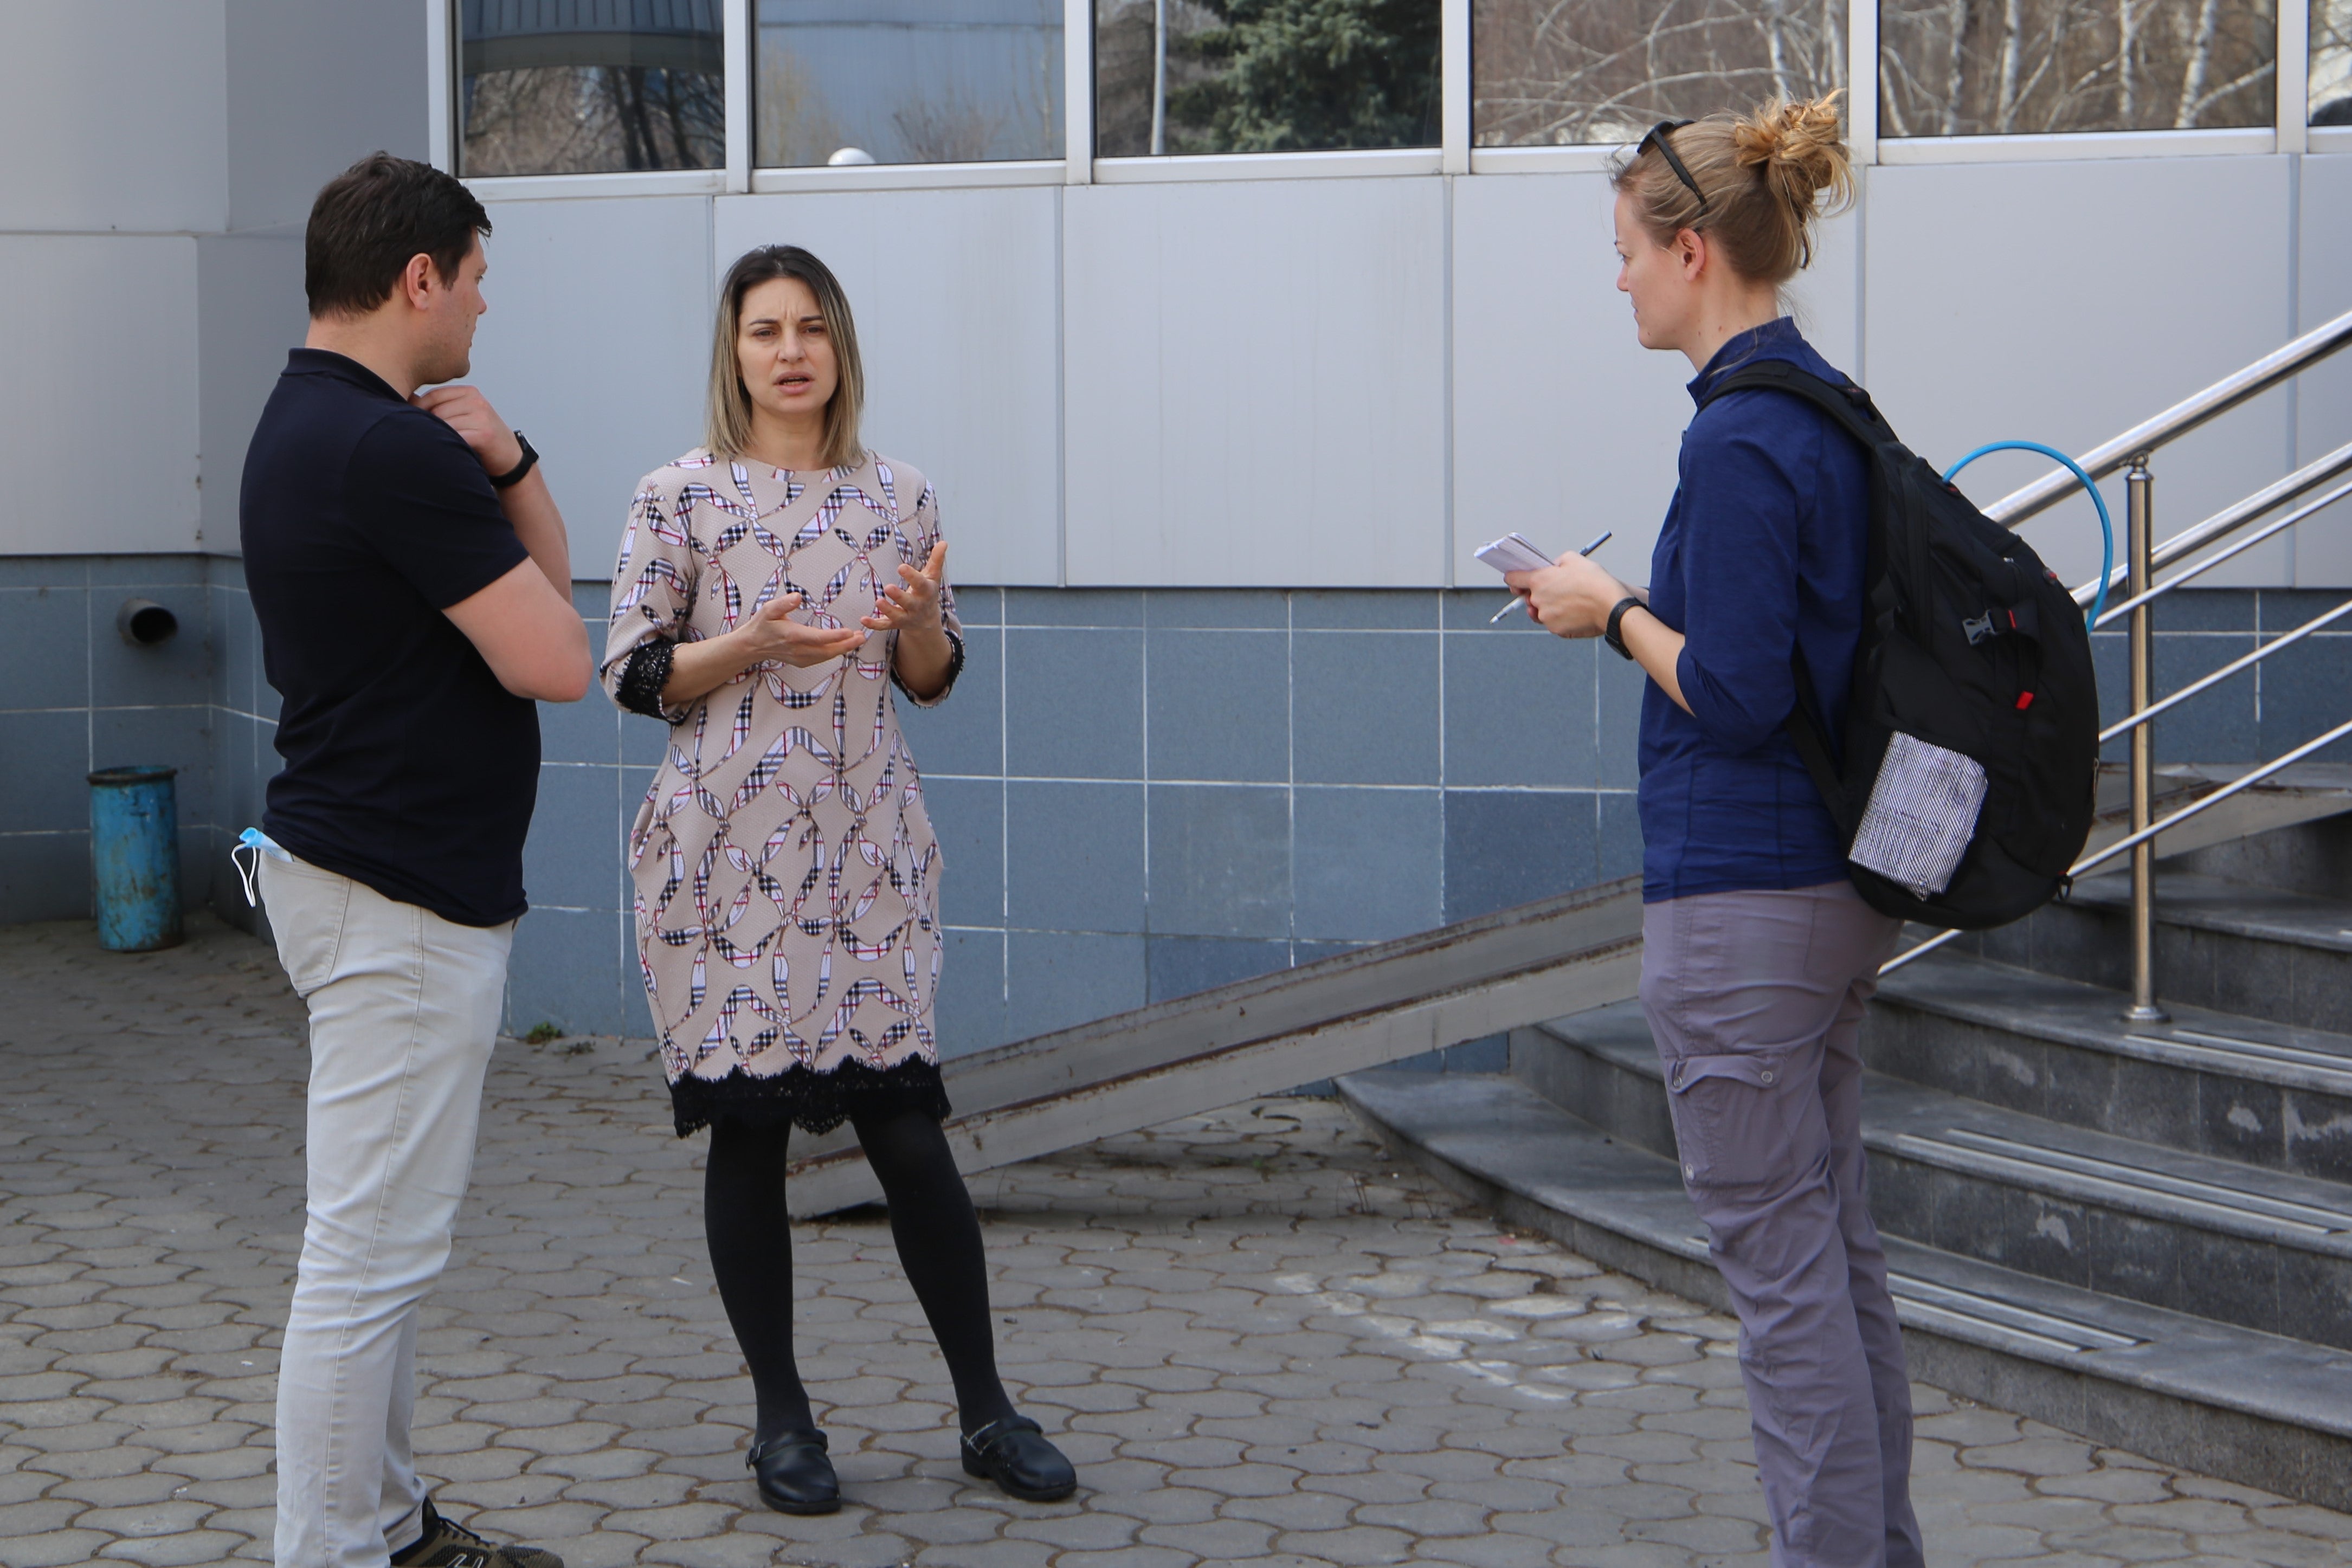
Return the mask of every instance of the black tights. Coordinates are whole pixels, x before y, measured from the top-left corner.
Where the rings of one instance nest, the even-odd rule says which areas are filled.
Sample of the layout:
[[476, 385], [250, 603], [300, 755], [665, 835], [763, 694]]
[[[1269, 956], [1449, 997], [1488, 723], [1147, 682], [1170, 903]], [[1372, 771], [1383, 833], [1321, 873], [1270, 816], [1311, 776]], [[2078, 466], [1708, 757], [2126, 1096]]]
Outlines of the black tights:
[[[1014, 1412], [995, 1369], [982, 1237], [972, 1204], [938, 1121], [919, 1110], [872, 1115], [852, 1114], [853, 1128], [884, 1188], [896, 1249], [947, 1362], [967, 1435]], [[791, 1244], [783, 1192], [789, 1127], [757, 1128], [725, 1120], [714, 1124], [706, 1175], [706, 1232], [721, 1300], [754, 1382], [760, 1441], [815, 1426], [793, 1354]]]

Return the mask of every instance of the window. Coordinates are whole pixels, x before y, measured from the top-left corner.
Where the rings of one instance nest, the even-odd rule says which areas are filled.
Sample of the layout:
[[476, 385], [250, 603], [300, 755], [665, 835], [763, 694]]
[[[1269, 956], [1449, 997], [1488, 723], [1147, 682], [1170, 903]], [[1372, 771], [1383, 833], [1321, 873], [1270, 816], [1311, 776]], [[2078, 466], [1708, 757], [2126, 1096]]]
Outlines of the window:
[[927, 163], [1062, 158], [1065, 145], [1062, 0], [757, 0], [756, 162], [766, 167], [839, 163]]
[[2273, 123], [2277, 26], [2273, 0], [1884, 0], [1880, 12], [1882, 136], [1942, 136], [2269, 126]]
[[2352, 125], [2352, 0], [2310, 0], [2309, 108], [2310, 122], [2315, 125]]
[[1810, 98], [1845, 86], [1845, 0], [1474, 0], [1473, 120], [1475, 144], [1484, 147], [1607, 144], [1635, 141], [1656, 120], [1749, 107], [1770, 97]]
[[458, 172], [464, 177], [721, 167], [724, 163], [724, 84], [720, 0], [461, 0], [458, 36]]
[[1436, 146], [1440, 136], [1440, 0], [1096, 0], [1096, 153], [1103, 157]]

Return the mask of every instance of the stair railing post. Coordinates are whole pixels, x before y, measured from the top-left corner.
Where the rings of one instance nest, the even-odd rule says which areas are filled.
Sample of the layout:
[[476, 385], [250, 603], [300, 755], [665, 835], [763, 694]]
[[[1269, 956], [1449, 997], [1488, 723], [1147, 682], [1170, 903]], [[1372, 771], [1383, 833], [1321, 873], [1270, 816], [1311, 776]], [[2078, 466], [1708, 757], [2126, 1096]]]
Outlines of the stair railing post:
[[[2161, 1022], [2169, 1017], [2156, 1001], [2155, 951], [2155, 843], [2152, 838], [2131, 851], [2130, 950], [2132, 995], [2125, 1018], [2133, 1022]], [[2153, 579], [2152, 480], [2147, 465], [2149, 454], [2143, 452], [2133, 456], [2126, 477], [2127, 593], [2134, 596], [2146, 592]], [[2152, 673], [2152, 605], [2143, 603], [2132, 612], [2129, 621], [2128, 656], [2130, 712], [2137, 717], [2154, 701]], [[2146, 721], [2130, 731], [2130, 826], [2135, 834], [2149, 826], [2153, 819], [2154, 723]]]

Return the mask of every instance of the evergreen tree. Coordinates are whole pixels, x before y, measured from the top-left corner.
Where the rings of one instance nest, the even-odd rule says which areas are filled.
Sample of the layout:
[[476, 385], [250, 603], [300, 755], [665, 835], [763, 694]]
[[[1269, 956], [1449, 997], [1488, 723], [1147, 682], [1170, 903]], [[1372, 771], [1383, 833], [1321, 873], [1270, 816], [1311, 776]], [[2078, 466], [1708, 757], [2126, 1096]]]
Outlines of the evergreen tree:
[[1184, 151], [1269, 152], [1436, 145], [1440, 133], [1440, 14], [1437, 0], [1209, 0], [1223, 25], [1193, 36], [1187, 47], [1214, 74], [1171, 95], [1171, 120], [1205, 129]]

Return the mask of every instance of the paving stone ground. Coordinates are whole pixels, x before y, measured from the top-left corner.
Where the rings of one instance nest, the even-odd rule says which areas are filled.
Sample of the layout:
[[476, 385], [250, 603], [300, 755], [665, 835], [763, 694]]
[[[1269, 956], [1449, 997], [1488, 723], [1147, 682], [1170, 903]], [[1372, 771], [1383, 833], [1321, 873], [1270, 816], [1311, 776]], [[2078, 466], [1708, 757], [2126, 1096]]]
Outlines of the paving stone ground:
[[[677, 1141], [645, 1043], [575, 1040], [499, 1046], [457, 1249], [420, 1334], [419, 1461], [454, 1517], [560, 1549], [570, 1564], [1178, 1568], [1202, 1563], [1761, 1568], [1767, 1561], [1729, 1321], [1498, 1225], [1383, 1155], [1331, 1102], [1267, 1099], [978, 1178], [1003, 1361], [1016, 1396], [1079, 1463], [1083, 1490], [1064, 1506], [1022, 1505], [964, 1479], [956, 1464], [947, 1377], [875, 1214], [799, 1228], [800, 1354], [851, 1503], [836, 1517], [793, 1520], [761, 1509], [742, 1461], [751, 1390], [714, 1294], [698, 1225], [701, 1141]], [[300, 1223], [301, 1015], [264, 946], [206, 919], [176, 951], [136, 957], [100, 953], [87, 925], [0, 929], [0, 1568], [118, 1560], [164, 1565], [268, 1560], [273, 1373]], [[2177, 1470], [1921, 1387], [1916, 1490], [1933, 1564], [2094, 1568], [2123, 1563], [2352, 1565], [2352, 1519]]]

